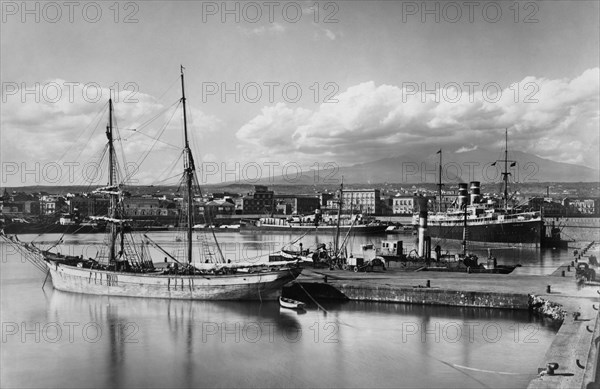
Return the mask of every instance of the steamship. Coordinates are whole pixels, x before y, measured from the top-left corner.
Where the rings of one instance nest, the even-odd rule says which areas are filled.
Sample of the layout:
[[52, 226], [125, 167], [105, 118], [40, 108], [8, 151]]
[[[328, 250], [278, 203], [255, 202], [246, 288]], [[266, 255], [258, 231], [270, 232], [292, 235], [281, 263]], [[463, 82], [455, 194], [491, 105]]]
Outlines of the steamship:
[[[482, 202], [480, 191], [480, 182], [473, 180], [470, 184], [460, 183], [456, 207], [445, 212], [429, 213], [428, 217], [427, 234], [433, 238], [474, 242], [519, 244], [517, 245], [540, 247], [547, 241], [544, 223], [540, 212], [520, 212], [511, 207], [499, 208], [492, 198]], [[418, 214], [413, 217], [413, 225], [418, 225]]]
[[[439, 173], [438, 190], [439, 202], [438, 213], [429, 213], [428, 220], [427, 233], [431, 238], [479, 242], [509, 244], [537, 247], [547, 246], [565, 248], [567, 242], [560, 239], [560, 229], [552, 226], [548, 235], [541, 213], [536, 211], [532, 212], [524, 212], [515, 207], [509, 205], [508, 181], [511, 174], [507, 168], [515, 166], [516, 162], [508, 159], [508, 128], [505, 132], [505, 142], [504, 159], [493, 162], [492, 166], [499, 162], [504, 165], [502, 176], [504, 183], [504, 190], [501, 207], [491, 198], [482, 200], [479, 181], [471, 181], [470, 185], [460, 182], [456, 206], [443, 213], [441, 212], [442, 164], [442, 150], [438, 150], [439, 158]], [[419, 224], [419, 216], [414, 214], [413, 222], [414, 227]]]

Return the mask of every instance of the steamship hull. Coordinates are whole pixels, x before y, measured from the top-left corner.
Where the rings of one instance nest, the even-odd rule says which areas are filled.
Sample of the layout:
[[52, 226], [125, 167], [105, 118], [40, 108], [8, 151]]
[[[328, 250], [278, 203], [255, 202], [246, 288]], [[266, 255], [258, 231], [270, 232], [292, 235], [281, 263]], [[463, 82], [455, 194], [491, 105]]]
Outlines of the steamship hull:
[[[515, 221], [503, 221], [505, 222], [492, 221], [473, 223], [469, 222], [467, 228], [467, 241], [472, 242], [478, 242], [506, 244], [511, 244], [534, 247], [542, 247], [544, 227], [542, 219], [533, 219], [535, 220]], [[431, 238], [463, 241], [463, 221], [430, 221], [427, 226], [427, 233]]]
[[[436, 239], [452, 240], [474, 242], [481, 242], [487, 245], [496, 244], [504, 244], [534, 247], [541, 247], [544, 242], [545, 231], [543, 220], [539, 212], [516, 212], [496, 207], [493, 200], [482, 201], [479, 181], [472, 181], [469, 186], [465, 183], [460, 183], [457, 198], [457, 208], [445, 213], [429, 214], [426, 223], [426, 235]], [[427, 214], [427, 208], [425, 203], [420, 212]], [[413, 224], [418, 224], [418, 220], [414, 219]]]

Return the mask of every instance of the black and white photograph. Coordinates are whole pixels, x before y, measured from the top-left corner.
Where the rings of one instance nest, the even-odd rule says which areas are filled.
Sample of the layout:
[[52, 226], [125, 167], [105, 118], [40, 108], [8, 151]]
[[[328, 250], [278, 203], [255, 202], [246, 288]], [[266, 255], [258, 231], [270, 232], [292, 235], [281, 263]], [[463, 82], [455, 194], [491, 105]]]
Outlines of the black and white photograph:
[[188, 0], [0, 1], [0, 323], [0, 388], [521, 388], [525, 389], [600, 388], [600, 0], [276, 0]]

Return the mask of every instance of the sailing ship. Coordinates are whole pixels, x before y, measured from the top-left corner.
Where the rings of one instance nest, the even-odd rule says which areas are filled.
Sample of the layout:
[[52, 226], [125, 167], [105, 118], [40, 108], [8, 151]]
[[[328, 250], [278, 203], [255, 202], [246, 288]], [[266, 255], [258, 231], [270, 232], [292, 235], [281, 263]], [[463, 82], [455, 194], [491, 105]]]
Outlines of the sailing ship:
[[[540, 211], [524, 211], [510, 205], [508, 186], [510, 173], [507, 169], [516, 165], [516, 161], [508, 160], [508, 130], [505, 134], [505, 142], [504, 159], [494, 162], [492, 166], [499, 162], [503, 163], [504, 167], [502, 174], [504, 185], [504, 191], [500, 207], [493, 199], [482, 200], [479, 181], [473, 181], [459, 184], [457, 200], [454, 206], [442, 213], [442, 182], [441, 178], [442, 152], [438, 151], [440, 160], [439, 165], [438, 198], [438, 212], [430, 212], [428, 219], [428, 232], [431, 237], [447, 240], [463, 240], [463, 225], [466, 217], [466, 231], [469, 241], [506, 244], [514, 244], [525, 246], [541, 247], [546, 245], [553, 246], [560, 245], [560, 234], [553, 229], [551, 237], [546, 237], [546, 228]], [[413, 217], [413, 226], [417, 227], [419, 217], [417, 213]]]
[[[312, 263], [313, 266], [326, 266], [332, 269], [336, 267], [340, 268], [347, 268], [347, 252], [346, 245], [350, 236], [351, 232], [354, 232], [354, 228], [359, 218], [354, 218], [352, 223], [344, 231], [341, 226], [342, 215], [341, 211], [342, 207], [343, 191], [343, 181], [340, 186], [337, 204], [338, 205], [336, 223], [326, 231], [333, 235], [333, 241], [327, 244], [323, 243], [318, 243], [314, 247], [304, 248], [302, 242], [295, 246], [300, 240], [312, 232], [319, 232], [320, 230], [313, 228], [309, 229], [305, 229], [303, 234], [292, 241], [283, 246], [279, 252], [268, 257], [270, 261], [298, 260], [308, 263]], [[340, 241], [342, 231], [345, 237]]]
[[140, 247], [134, 244], [133, 236], [126, 227], [130, 221], [126, 216], [124, 203], [126, 198], [122, 183], [118, 182], [117, 159], [113, 142], [113, 108], [112, 95], [108, 103], [109, 118], [106, 130], [108, 158], [108, 185], [93, 191], [110, 197], [110, 211], [109, 216], [98, 218], [108, 224], [107, 263], [90, 258], [63, 255], [49, 250], [43, 250], [32, 243], [21, 242], [16, 236], [8, 236], [2, 233], [2, 237], [26, 255], [29, 260], [37, 266], [46, 268], [55, 288], [62, 291], [101, 295], [182, 299], [215, 300], [277, 299], [283, 286], [298, 277], [303, 270], [298, 261], [286, 261], [261, 264], [251, 263], [232, 263], [224, 259], [214, 233], [213, 235], [219, 254], [214, 262], [198, 264], [193, 255], [194, 197], [193, 192], [198, 186], [195, 164], [188, 137], [183, 65], [180, 74], [182, 96], [180, 100], [183, 112], [184, 154], [185, 212], [187, 218], [185, 236], [185, 255], [178, 258], [168, 252], [146, 235], [144, 240], [159, 250], [172, 260], [167, 267], [156, 268], [143, 241]]
[[[340, 225], [343, 205], [343, 181], [340, 186], [337, 204], [337, 221], [334, 232], [333, 241], [330, 245], [321, 244], [317, 245], [316, 249], [306, 254], [302, 257], [305, 261], [311, 262], [314, 267], [327, 266], [331, 270], [338, 269], [360, 271], [373, 271], [374, 268], [385, 270], [385, 266], [382, 258], [368, 253], [364, 250], [365, 246], [373, 246], [371, 245], [363, 245], [363, 257], [355, 257], [352, 253], [348, 254], [347, 245], [349, 241], [350, 234], [354, 232], [356, 218], [347, 230], [343, 231]], [[345, 233], [342, 238], [341, 233]]]

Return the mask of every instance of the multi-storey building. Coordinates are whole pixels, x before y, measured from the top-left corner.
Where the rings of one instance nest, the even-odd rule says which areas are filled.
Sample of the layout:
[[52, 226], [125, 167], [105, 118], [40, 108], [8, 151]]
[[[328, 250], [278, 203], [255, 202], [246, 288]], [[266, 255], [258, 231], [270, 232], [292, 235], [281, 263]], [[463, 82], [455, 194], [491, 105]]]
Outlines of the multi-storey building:
[[319, 197], [308, 195], [275, 195], [274, 197], [278, 213], [280, 212], [286, 214], [314, 214], [316, 209], [321, 209], [321, 202]]
[[81, 217], [96, 216], [101, 216], [108, 215], [109, 209], [110, 201], [107, 197], [85, 196], [81, 196], [77, 195], [69, 199], [69, 212], [73, 214], [77, 214]]
[[392, 199], [392, 214], [412, 215], [414, 210], [414, 195], [400, 195], [396, 196]]
[[244, 214], [272, 214], [275, 208], [274, 197], [274, 191], [269, 191], [267, 187], [262, 185], [256, 185], [254, 193], [248, 195], [242, 198], [242, 209]]
[[595, 215], [600, 214], [599, 206], [600, 204], [600, 198], [566, 198], [562, 201], [564, 206], [575, 210], [579, 213], [585, 215]]
[[42, 195], [40, 198], [40, 215], [51, 215], [66, 211], [66, 209], [62, 209], [67, 205], [65, 198], [59, 195]]
[[[342, 212], [345, 213], [381, 214], [381, 209], [382, 209], [379, 189], [344, 189], [342, 192]], [[338, 199], [336, 195], [336, 198], [330, 199], [327, 203], [329, 209], [338, 209]]]
[[231, 215], [235, 213], [236, 204], [229, 198], [227, 199], [216, 199], [203, 203], [199, 205], [199, 209], [200, 213], [204, 216], [206, 222], [211, 221], [218, 215]]

